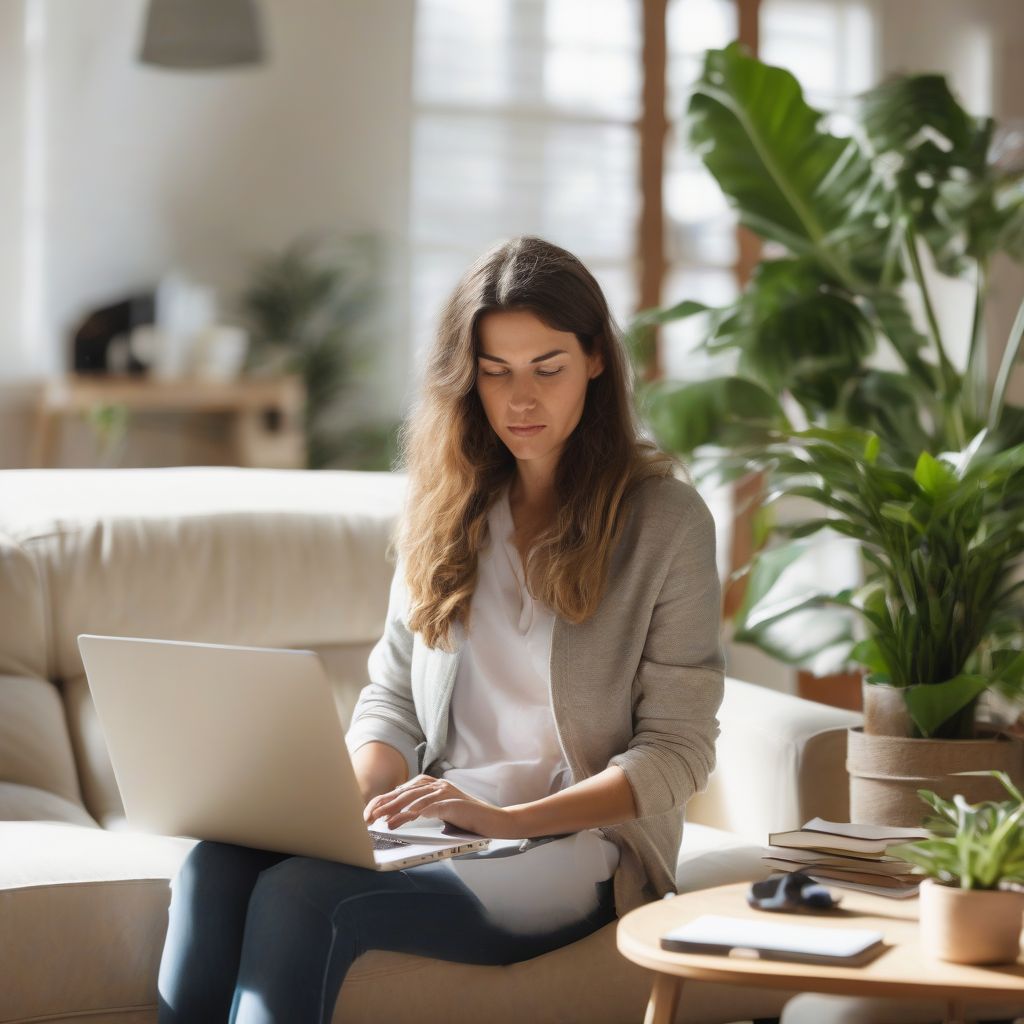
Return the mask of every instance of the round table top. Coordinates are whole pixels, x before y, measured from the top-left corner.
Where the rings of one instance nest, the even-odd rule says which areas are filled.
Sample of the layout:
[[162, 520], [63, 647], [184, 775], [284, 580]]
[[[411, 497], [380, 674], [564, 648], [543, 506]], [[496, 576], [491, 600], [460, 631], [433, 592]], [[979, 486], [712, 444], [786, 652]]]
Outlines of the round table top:
[[[747, 906], [745, 896], [750, 884], [744, 882], [683, 894], [644, 905], [626, 914], [617, 925], [617, 948], [628, 959], [651, 970], [691, 979], [824, 993], [887, 996], [912, 996], [950, 999], [1024, 999], [1024, 959], [1011, 965], [980, 967], [954, 964], [926, 957], [921, 948], [918, 923], [918, 898], [894, 899], [837, 888], [832, 891], [842, 897], [839, 909], [825, 912], [792, 914], [763, 912]], [[665, 951], [659, 945], [661, 934], [706, 914], [801, 925], [881, 931], [886, 948], [882, 954], [864, 966], [848, 967]]]

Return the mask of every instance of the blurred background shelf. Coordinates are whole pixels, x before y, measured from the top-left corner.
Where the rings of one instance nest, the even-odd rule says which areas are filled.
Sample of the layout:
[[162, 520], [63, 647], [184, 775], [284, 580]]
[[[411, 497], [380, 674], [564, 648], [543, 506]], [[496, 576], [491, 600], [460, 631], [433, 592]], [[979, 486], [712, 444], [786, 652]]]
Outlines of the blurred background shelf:
[[158, 379], [144, 377], [67, 375], [45, 381], [37, 403], [32, 448], [32, 466], [42, 468], [52, 465], [64, 417], [75, 416], [91, 418], [99, 430], [131, 430], [131, 420], [140, 413], [222, 413], [230, 418], [230, 439], [234, 465], [271, 468], [302, 468], [306, 465], [305, 440], [301, 423], [306, 393], [301, 379], [296, 376], [260, 377], [253, 376], [221, 381], [192, 378]]

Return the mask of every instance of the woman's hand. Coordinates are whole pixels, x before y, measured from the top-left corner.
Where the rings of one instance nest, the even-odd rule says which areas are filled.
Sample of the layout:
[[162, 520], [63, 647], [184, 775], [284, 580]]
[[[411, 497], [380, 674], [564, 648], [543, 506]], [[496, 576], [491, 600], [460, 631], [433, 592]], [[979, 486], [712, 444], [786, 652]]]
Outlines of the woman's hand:
[[516, 816], [512, 811], [469, 796], [445, 780], [421, 774], [390, 791], [373, 798], [365, 806], [363, 816], [368, 825], [384, 816], [389, 828], [394, 828], [421, 816], [438, 818], [459, 829], [490, 838], [520, 838], [520, 830]]

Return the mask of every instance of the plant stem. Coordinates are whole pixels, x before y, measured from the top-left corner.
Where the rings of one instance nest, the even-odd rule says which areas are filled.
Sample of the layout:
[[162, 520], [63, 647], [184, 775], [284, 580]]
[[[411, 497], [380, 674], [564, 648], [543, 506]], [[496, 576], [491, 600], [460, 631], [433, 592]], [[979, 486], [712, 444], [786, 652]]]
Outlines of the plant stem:
[[967, 440], [963, 417], [963, 411], [958, 402], [960, 387], [959, 378], [944, 349], [938, 324], [917, 251], [917, 237], [909, 216], [904, 211], [904, 247], [915, 281], [919, 287], [927, 321], [938, 359], [944, 402], [952, 424], [955, 441], [962, 450]]
[[1002, 412], [1006, 388], [1014, 365], [1024, 332], [1024, 301], [1022, 301], [1013, 324], [1001, 362], [995, 383], [988, 419], [988, 428], [993, 431], [998, 425]]
[[988, 363], [984, 335], [984, 309], [988, 283], [987, 266], [984, 259], [979, 258], [976, 265], [975, 301], [967, 366], [967, 372], [972, 394], [972, 412], [977, 420], [981, 419], [987, 395], [987, 367]]

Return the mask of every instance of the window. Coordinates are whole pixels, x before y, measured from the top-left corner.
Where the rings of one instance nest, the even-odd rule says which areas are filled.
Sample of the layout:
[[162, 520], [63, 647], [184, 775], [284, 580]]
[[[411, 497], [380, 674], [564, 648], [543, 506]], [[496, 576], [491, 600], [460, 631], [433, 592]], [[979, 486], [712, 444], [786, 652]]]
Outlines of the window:
[[[702, 71], [704, 50], [723, 47], [739, 35], [735, 0], [669, 0], [667, 11], [667, 62], [666, 103], [669, 128], [666, 139], [664, 186], [665, 244], [667, 268], [662, 290], [663, 306], [689, 298], [714, 306], [730, 302], [738, 294], [735, 267], [737, 260], [736, 220], [716, 182], [697, 157], [684, 145], [683, 122], [690, 89]], [[695, 352], [703, 325], [698, 317], [665, 326], [660, 333], [660, 363], [663, 376], [681, 379], [708, 376], [721, 370], [722, 359]]]
[[[639, 180], [643, 0], [416, 0], [411, 207], [411, 323], [417, 362], [434, 329], [442, 302], [470, 261], [494, 241], [519, 233], [537, 233], [573, 251], [594, 271], [620, 324], [630, 321], [637, 308], [636, 253], [640, 209]], [[738, 4], [755, 0], [667, 0], [666, 133], [663, 190], [666, 272], [661, 295], [662, 306], [689, 297], [715, 306], [731, 301], [738, 292], [736, 219], [713, 179], [681, 140], [687, 93], [701, 70], [704, 50], [725, 45], [738, 36]], [[870, 0], [762, 0], [760, 49], [765, 59], [796, 71], [814, 104], [840, 113], [850, 96], [871, 84], [874, 76], [874, 44]], [[695, 318], [661, 330], [661, 367], [667, 377], [694, 378], [727, 371], [732, 357], [694, 352], [703, 325]]]
[[441, 304], [469, 263], [492, 243], [514, 234], [535, 233], [573, 251], [592, 270], [606, 294], [614, 316], [622, 323], [635, 313], [635, 232], [640, 206], [637, 192], [641, 90], [641, 9], [639, 0], [418, 0], [416, 11], [411, 209], [411, 323], [417, 362], [436, 325]]

